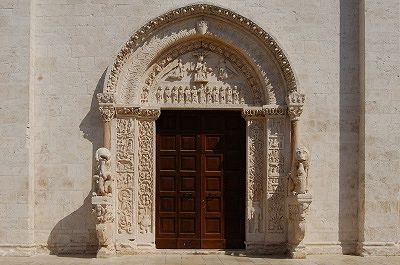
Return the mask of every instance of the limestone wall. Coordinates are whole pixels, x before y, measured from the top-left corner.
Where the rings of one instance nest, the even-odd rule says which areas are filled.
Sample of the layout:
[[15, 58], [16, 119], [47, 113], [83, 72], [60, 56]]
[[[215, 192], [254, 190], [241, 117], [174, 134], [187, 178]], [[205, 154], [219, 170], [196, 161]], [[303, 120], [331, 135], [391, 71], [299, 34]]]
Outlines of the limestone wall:
[[[0, 148], [2, 152], [0, 174], [0, 256], [4, 251], [16, 255], [28, 249], [33, 239], [31, 212], [32, 198], [30, 191], [30, 179], [33, 165], [30, 153], [32, 124], [30, 106], [30, 100], [32, 96], [30, 88], [30, 15], [30, 6], [29, 1], [10, 1], [0, 1], [0, 123]], [[18, 249], [13, 247], [17, 245], [22, 247]]]
[[[94, 165], [94, 152], [102, 143], [101, 125], [95, 96], [101, 89], [106, 70], [122, 46], [134, 32], [151, 19], [170, 10], [199, 1], [168, 1], [96, 0], [32, 0], [30, 8], [28, 1], [9, 0], [0, 2], [0, 65], [0, 99], [0, 143], [5, 151], [0, 170], [0, 194], [0, 244], [36, 244], [46, 246], [53, 252], [71, 252], [94, 251], [97, 245], [89, 196]], [[371, 11], [365, 15], [372, 19], [365, 26], [366, 54], [365, 90], [359, 93], [359, 58], [358, 0], [282, 0], [260, 1], [219, 0], [209, 2], [232, 10], [252, 20], [273, 36], [288, 57], [298, 80], [299, 90], [304, 92], [307, 98], [300, 124], [301, 142], [309, 148], [311, 155], [311, 192], [313, 196], [306, 239], [310, 253], [354, 252], [360, 229], [367, 229], [360, 235], [367, 242], [398, 242], [400, 233], [399, 200], [399, 135], [398, 107], [394, 104], [399, 103], [399, 6], [396, 0], [366, 1]], [[365, 171], [367, 192], [360, 191], [362, 201], [358, 200], [358, 167]], [[360, 128], [360, 102], [365, 94], [366, 102], [363, 109], [367, 115]], [[358, 221], [358, 205], [367, 210]], [[368, 146], [364, 152], [358, 153], [359, 144]], [[34, 223], [34, 238], [28, 231]], [[34, 197], [29, 197], [30, 190], [34, 191]]]
[[400, 169], [400, 138], [399, 134], [400, 128], [399, 114], [400, 90], [400, 3], [396, 1], [374, 1], [364, 0], [360, 8], [364, 23], [361, 26], [360, 38], [364, 41], [360, 50], [362, 70], [360, 74], [362, 85], [361, 95], [362, 99], [362, 115], [360, 131], [360, 144], [362, 148], [360, 154], [360, 242], [358, 252], [363, 255], [376, 254], [400, 254], [399, 244], [400, 240], [400, 179], [399, 175]]

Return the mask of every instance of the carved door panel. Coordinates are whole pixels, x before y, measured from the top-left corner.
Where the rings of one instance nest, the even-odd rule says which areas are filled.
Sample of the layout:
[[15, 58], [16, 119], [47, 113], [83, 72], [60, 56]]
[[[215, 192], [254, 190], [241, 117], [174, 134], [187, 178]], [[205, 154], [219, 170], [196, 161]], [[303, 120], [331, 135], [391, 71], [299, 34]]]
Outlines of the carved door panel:
[[[244, 142], [245, 133], [244, 120], [240, 117], [240, 113], [233, 112], [163, 111], [161, 116], [157, 122], [157, 159], [156, 242], [157, 248], [244, 248], [244, 214], [245, 196], [244, 187], [245, 183], [244, 174], [245, 167], [244, 162], [245, 155]], [[229, 218], [234, 220], [225, 221]]]

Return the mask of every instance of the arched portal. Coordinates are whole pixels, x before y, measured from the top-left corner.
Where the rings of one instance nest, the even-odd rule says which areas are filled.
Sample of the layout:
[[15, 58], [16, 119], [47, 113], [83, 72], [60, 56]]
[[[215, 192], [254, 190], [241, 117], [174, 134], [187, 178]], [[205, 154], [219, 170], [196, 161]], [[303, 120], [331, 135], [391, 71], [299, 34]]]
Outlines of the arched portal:
[[113, 243], [104, 243], [109, 249], [111, 245], [132, 250], [143, 247], [155, 248], [155, 180], [156, 168], [155, 121], [164, 109], [192, 110], [196, 109], [221, 110], [239, 110], [246, 121], [246, 236], [246, 249], [279, 249], [283, 251], [287, 242], [288, 212], [286, 204], [288, 175], [290, 170], [293, 148], [296, 144], [296, 122], [302, 111], [305, 95], [298, 93], [293, 71], [284, 53], [273, 38], [253, 22], [229, 10], [211, 5], [199, 4], [173, 10], [152, 20], [133, 35], [120, 51], [114, 63], [109, 69], [103, 91], [98, 97], [101, 112], [104, 122], [104, 146], [112, 151], [112, 172], [115, 186], [111, 197], [104, 201], [94, 200], [94, 204], [104, 204], [114, 211], [115, 217], [109, 226], [113, 233], [107, 236]]

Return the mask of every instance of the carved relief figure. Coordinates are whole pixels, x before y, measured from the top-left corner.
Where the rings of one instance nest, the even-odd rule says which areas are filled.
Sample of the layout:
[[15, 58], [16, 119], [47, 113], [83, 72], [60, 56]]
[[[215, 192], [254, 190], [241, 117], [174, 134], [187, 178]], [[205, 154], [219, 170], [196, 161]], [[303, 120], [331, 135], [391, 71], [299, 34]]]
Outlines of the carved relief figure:
[[229, 85], [227, 88], [227, 94], [226, 98], [227, 104], [232, 104], [232, 89]]
[[230, 78], [235, 72], [233, 69], [228, 66], [225, 59], [221, 59], [219, 62], [218, 67], [218, 75], [217, 73], [218, 80], [226, 80]]
[[168, 87], [166, 87], [164, 91], [164, 103], [170, 103], [170, 91]]
[[192, 91], [191, 89], [192, 97], [192, 103], [196, 103], [194, 104], [198, 103], [198, 92], [196, 86], [193, 86]]
[[226, 103], [225, 94], [226, 92], [224, 87], [221, 87], [220, 90], [220, 102], [221, 104], [225, 104]]
[[182, 80], [185, 74], [185, 69], [181, 59], [178, 59], [177, 66], [172, 69], [169, 73], [168, 78], [175, 80]]
[[291, 184], [290, 191], [294, 194], [304, 194], [308, 192], [308, 178], [309, 158], [309, 154], [308, 150], [304, 147], [297, 147], [295, 153], [295, 161], [294, 168], [292, 172], [290, 177], [291, 179]]
[[98, 175], [94, 175], [95, 190], [93, 195], [102, 196], [111, 196], [112, 192], [112, 179], [110, 165], [111, 167], [111, 155], [110, 151], [106, 148], [102, 147], [97, 150], [95, 156], [98, 168]]
[[160, 87], [159, 86], [156, 93], [156, 97], [157, 103], [161, 103], [162, 99], [162, 88]]
[[262, 213], [260, 205], [261, 204], [257, 201], [256, 201], [252, 203], [252, 206], [250, 210], [250, 220], [251, 220], [249, 232], [252, 233], [261, 233], [262, 231]]
[[191, 92], [189, 88], [187, 87], [186, 86], [184, 91], [185, 99], [185, 103], [187, 104], [192, 102]]
[[177, 103], [177, 94], [176, 87], [173, 87], [171, 90], [171, 103]]
[[198, 33], [203, 34], [203, 35], [207, 32], [208, 26], [207, 22], [208, 21], [202, 20], [198, 22], [197, 25], [197, 29]]
[[204, 55], [200, 54], [196, 56], [198, 56], [198, 60], [195, 66], [194, 71], [194, 82], [200, 82], [200, 83], [204, 82], [208, 82], [208, 73], [211, 72], [212, 72], [212, 68], [208, 68], [207, 65], [207, 64], [204, 60]]

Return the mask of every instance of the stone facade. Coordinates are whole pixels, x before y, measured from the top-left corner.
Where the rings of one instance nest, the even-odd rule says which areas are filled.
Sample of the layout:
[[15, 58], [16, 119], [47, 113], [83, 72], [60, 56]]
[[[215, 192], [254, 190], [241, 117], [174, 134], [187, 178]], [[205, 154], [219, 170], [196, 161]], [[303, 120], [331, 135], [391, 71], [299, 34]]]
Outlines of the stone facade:
[[400, 149], [398, 106], [400, 99], [400, 59], [399, 1], [260, 1], [214, 1], [210, 4], [191, 4], [196, 1], [177, 1], [160, 4], [156, 1], [84, 1], [11, 0], [0, 3], [1, 59], [3, 65], [0, 77], [1, 110], [0, 119], [1, 144], [6, 152], [0, 170], [0, 182], [3, 188], [0, 194], [0, 255], [29, 255], [37, 253], [86, 253], [98, 251], [100, 256], [154, 249], [155, 121], [164, 109], [239, 109], [247, 124], [247, 158], [246, 249], [264, 252], [288, 252], [294, 257], [303, 257], [308, 253], [351, 253], [363, 255], [400, 255], [400, 181], [398, 177]]

